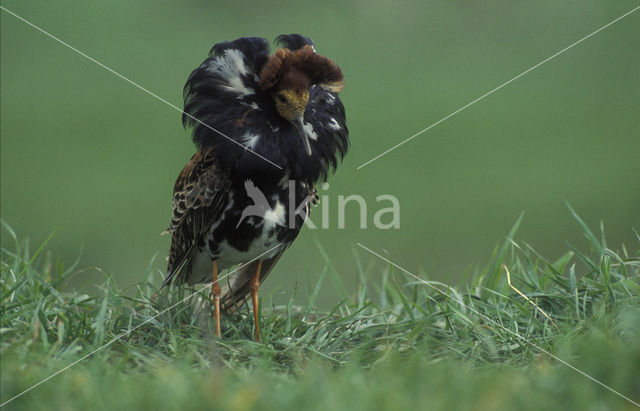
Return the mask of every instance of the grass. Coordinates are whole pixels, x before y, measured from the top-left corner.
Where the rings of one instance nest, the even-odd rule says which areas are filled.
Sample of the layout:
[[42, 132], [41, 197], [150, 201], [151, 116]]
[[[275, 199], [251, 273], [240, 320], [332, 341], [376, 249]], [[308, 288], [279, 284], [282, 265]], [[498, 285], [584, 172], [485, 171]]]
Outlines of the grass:
[[[82, 273], [77, 262], [69, 266], [54, 259], [44, 243], [33, 253], [28, 241], [19, 241], [8, 225], [3, 226], [15, 241], [10, 247], [3, 243], [0, 287], [1, 377], [0, 401], [4, 403], [34, 384], [108, 343], [104, 348], [2, 407], [8, 409], [381, 409], [545, 409], [549, 408], [631, 409], [636, 406], [538, 350], [532, 343], [569, 363], [635, 401], [640, 403], [640, 253], [609, 249], [603, 235], [597, 236], [573, 213], [590, 244], [590, 250], [569, 249], [555, 261], [542, 257], [530, 245], [514, 241], [520, 218], [485, 268], [468, 276], [465, 289], [457, 289], [426, 279], [419, 281], [363, 251], [356, 252], [359, 282], [356, 290], [330, 311], [318, 309], [314, 302], [329, 280], [341, 291], [340, 276], [328, 258], [303, 306], [295, 305], [295, 294], [287, 306], [274, 306], [265, 298], [261, 308], [264, 345], [252, 342], [250, 313], [246, 306], [238, 315], [223, 318], [223, 338], [214, 338], [206, 290], [189, 299], [191, 290], [182, 288], [157, 290], [161, 274], [149, 268], [133, 294], [120, 289], [109, 274], [96, 295], [79, 294], [64, 287], [71, 277]], [[526, 298], [507, 285], [503, 264], [509, 269], [513, 284]]]

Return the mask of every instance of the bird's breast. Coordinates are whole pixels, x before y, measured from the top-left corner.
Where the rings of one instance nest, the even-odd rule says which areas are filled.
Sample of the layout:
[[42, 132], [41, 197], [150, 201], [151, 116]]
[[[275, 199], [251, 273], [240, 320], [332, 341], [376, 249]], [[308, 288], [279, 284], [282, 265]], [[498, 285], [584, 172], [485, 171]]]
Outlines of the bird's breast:
[[304, 213], [308, 211], [308, 200], [304, 195], [309, 191], [303, 183], [291, 182], [286, 177], [274, 185], [262, 182], [255, 182], [249, 179], [233, 184], [234, 189], [230, 193], [229, 200], [218, 220], [214, 222], [199, 247], [213, 259], [217, 259], [221, 268], [225, 268], [238, 264], [246, 263], [258, 257], [266, 259], [272, 257], [292, 242], [298, 234], [304, 222]]

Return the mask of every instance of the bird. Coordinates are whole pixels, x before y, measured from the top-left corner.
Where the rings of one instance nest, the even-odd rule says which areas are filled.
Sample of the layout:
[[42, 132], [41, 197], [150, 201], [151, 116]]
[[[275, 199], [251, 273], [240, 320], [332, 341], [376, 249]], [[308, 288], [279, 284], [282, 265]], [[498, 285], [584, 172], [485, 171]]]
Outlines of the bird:
[[[345, 156], [350, 145], [344, 105], [338, 95], [345, 85], [342, 70], [334, 61], [317, 53], [313, 40], [299, 33], [276, 36], [273, 55], [268, 41], [260, 37], [244, 37], [215, 44], [207, 57], [188, 77], [183, 91], [184, 103], [182, 124], [190, 133], [197, 150], [181, 171], [174, 185], [171, 222], [167, 232], [171, 234], [167, 271], [163, 286], [211, 282], [215, 335], [221, 337], [220, 314], [236, 312], [250, 297], [252, 303], [255, 341], [262, 342], [259, 324], [259, 287], [283, 254], [296, 238], [318, 197], [315, 185], [325, 182]], [[230, 269], [223, 281], [219, 281], [219, 272]]]

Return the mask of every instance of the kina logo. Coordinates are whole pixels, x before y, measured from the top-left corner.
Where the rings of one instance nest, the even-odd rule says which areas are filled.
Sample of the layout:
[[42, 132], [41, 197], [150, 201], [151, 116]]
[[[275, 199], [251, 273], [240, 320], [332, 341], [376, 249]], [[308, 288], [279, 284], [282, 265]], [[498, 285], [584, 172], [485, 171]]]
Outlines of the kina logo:
[[254, 204], [247, 206], [243, 211], [236, 227], [237, 229], [245, 219], [249, 217], [259, 217], [267, 221], [272, 222], [281, 227], [286, 227], [284, 208], [282, 205], [277, 205], [275, 211], [270, 205], [264, 193], [250, 180], [246, 180], [244, 185], [248, 196], [253, 202]]

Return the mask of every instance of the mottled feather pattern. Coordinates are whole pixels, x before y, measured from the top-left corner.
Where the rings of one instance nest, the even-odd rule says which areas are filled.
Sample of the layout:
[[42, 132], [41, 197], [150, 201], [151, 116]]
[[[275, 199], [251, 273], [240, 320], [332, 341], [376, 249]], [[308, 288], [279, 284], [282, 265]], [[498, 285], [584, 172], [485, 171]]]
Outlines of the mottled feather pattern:
[[176, 181], [174, 188], [174, 196], [172, 204], [173, 212], [173, 216], [169, 230], [171, 232], [175, 231], [189, 211], [194, 211], [202, 207], [209, 207], [218, 194], [228, 189], [229, 183], [227, 173], [223, 172], [217, 165], [213, 152], [213, 148], [209, 147], [195, 153], [194, 155], [184, 168]]
[[189, 265], [190, 254], [192, 249], [200, 239], [207, 231], [211, 224], [219, 217], [227, 197], [230, 184], [228, 173], [222, 170], [217, 163], [213, 148], [210, 147], [197, 151], [181, 172], [174, 186], [174, 196], [172, 205], [173, 215], [168, 231], [173, 234], [169, 256], [168, 275], [165, 284], [169, 282], [184, 265]]

